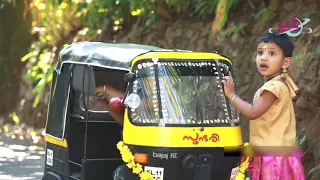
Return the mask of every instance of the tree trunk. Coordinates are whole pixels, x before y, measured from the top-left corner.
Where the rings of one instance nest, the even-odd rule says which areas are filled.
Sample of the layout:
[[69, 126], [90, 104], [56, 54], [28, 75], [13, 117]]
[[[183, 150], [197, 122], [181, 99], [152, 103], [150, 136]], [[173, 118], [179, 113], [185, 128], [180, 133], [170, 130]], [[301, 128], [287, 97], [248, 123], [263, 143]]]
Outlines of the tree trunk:
[[[31, 14], [27, 13], [25, 17], [24, 15], [25, 7], [24, 2], [28, 1], [19, 0], [17, 1], [10, 2], [4, 1], [0, 1], [0, 78], [0, 115], [4, 117], [2, 120], [6, 119], [8, 114], [16, 105], [19, 101], [19, 88], [21, 77], [22, 70], [24, 66], [20, 59], [27, 53], [27, 51], [31, 44], [32, 36], [30, 32], [31, 28]], [[1, 117], [0, 120], [1, 123]]]

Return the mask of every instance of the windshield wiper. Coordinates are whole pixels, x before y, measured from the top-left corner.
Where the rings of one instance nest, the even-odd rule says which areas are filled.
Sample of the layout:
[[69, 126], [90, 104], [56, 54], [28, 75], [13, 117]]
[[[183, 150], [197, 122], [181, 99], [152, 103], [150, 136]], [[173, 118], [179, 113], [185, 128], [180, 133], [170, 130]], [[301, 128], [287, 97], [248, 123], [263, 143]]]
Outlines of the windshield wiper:
[[199, 97], [199, 90], [198, 92], [199, 86], [199, 78], [201, 77], [198, 77], [198, 81], [197, 85], [194, 79], [192, 79], [194, 88], [196, 92], [196, 101], [197, 109], [196, 113], [197, 115], [197, 120], [199, 115], [200, 117], [202, 126], [200, 130], [201, 131], [205, 130], [204, 129], [203, 116], [203, 114], [202, 109]]

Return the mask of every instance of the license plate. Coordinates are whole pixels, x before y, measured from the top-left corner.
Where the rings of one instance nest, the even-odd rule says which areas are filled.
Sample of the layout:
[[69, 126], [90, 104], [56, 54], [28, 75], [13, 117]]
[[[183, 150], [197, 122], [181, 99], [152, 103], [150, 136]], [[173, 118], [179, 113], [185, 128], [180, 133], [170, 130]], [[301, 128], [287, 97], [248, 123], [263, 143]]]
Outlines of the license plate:
[[164, 174], [164, 168], [158, 167], [145, 166], [144, 168], [145, 172], [149, 172], [152, 176], [158, 180], [163, 180]]

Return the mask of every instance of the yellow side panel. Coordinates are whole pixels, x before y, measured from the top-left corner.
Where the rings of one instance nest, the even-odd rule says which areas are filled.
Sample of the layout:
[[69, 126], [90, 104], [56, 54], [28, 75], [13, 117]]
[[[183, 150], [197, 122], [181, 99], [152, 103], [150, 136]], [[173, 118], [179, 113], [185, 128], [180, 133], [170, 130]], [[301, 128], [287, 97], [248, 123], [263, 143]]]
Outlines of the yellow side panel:
[[66, 139], [60, 140], [54, 138], [50, 136], [47, 136], [46, 134], [45, 138], [46, 142], [47, 142], [60, 146], [64, 147], [68, 147], [67, 144], [67, 143]]

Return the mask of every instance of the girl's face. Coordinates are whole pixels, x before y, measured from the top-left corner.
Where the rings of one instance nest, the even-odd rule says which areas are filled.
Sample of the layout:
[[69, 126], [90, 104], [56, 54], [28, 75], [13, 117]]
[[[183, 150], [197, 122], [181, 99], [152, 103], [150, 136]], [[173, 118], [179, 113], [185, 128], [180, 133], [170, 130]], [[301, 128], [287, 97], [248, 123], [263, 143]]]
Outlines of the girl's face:
[[290, 64], [291, 62], [291, 58], [287, 57], [286, 59], [285, 57], [282, 50], [279, 46], [274, 43], [269, 42], [269, 43], [260, 42], [257, 49], [256, 63], [258, 70], [259, 71], [261, 75], [263, 75], [265, 79], [269, 79], [281, 73], [283, 68], [287, 68]]

